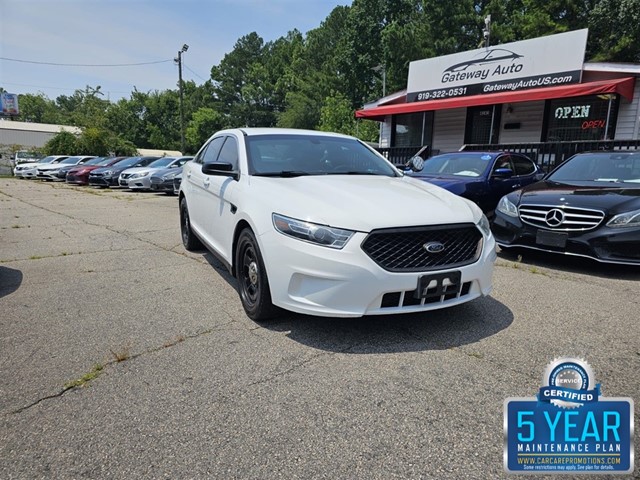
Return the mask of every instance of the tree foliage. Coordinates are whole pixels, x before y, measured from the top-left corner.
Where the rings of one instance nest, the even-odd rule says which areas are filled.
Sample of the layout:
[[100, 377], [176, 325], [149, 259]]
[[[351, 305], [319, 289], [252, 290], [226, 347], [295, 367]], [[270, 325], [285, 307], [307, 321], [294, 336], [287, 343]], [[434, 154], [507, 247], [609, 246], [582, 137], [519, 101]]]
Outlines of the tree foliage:
[[[483, 44], [484, 17], [492, 15], [490, 44], [494, 45], [590, 27], [586, 61], [640, 62], [640, 0], [353, 0], [351, 6], [338, 6], [314, 29], [304, 34], [294, 29], [276, 40], [266, 42], [256, 31], [242, 36], [218, 64], [211, 67], [210, 79], [199, 85], [192, 81], [182, 82], [187, 152], [194, 153], [215, 130], [228, 127], [275, 126], [339, 131], [375, 141], [379, 125], [374, 122], [355, 122], [354, 112], [368, 102], [405, 88], [410, 61], [475, 49]], [[21, 95], [19, 101], [22, 121], [74, 125], [84, 128], [83, 141], [75, 148], [91, 149], [94, 154], [105, 149], [123, 151], [134, 145], [141, 148], [180, 149], [179, 90], [141, 92], [134, 89], [129, 98], [111, 102], [105, 99], [100, 86], [87, 86], [68, 96], [62, 95], [51, 101], [42, 94]], [[59, 154], [71, 148], [71, 139], [66, 135], [56, 139]]]

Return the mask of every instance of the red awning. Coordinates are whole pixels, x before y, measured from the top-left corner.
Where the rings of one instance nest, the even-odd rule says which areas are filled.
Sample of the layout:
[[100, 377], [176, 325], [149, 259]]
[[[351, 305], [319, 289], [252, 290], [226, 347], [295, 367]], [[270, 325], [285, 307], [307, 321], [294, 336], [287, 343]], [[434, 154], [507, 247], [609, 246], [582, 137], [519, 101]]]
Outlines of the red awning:
[[617, 93], [631, 101], [633, 96], [635, 77], [625, 77], [616, 79], [552, 87], [478, 95], [436, 100], [388, 105], [356, 111], [356, 117], [382, 121], [386, 115], [438, 110], [474, 106], [521, 102], [580, 96]]

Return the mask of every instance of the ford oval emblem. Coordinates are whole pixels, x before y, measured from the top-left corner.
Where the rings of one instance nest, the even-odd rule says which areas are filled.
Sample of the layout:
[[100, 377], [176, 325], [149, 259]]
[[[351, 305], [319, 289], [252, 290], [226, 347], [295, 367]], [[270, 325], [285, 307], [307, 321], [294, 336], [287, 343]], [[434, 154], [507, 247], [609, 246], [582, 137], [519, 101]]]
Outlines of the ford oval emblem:
[[432, 253], [439, 253], [443, 251], [445, 247], [443, 243], [434, 241], [435, 242], [430, 242], [423, 245], [424, 248], [427, 252]]

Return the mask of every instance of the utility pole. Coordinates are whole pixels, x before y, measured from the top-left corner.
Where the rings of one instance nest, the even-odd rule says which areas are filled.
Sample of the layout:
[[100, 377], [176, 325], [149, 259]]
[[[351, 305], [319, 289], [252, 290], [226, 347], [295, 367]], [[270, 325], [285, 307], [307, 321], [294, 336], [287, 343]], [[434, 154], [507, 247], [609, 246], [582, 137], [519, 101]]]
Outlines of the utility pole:
[[189, 47], [187, 44], [183, 44], [182, 48], [178, 52], [178, 57], [173, 60], [178, 64], [179, 82], [179, 102], [180, 126], [181, 148], [181, 154], [185, 155], [185, 147], [184, 124], [184, 118], [183, 95], [182, 66], [182, 54], [186, 52]]
[[485, 27], [483, 30], [483, 35], [485, 43], [485, 48], [489, 49], [490, 41], [490, 37], [491, 19], [491, 15], [489, 14], [484, 18]]

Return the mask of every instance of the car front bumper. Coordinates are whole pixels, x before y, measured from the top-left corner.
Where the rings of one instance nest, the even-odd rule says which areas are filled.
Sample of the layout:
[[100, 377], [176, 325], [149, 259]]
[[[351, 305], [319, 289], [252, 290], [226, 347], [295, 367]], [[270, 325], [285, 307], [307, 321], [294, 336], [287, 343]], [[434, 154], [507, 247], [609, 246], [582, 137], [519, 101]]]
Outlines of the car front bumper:
[[113, 186], [118, 186], [118, 175], [112, 176], [101, 176], [89, 175], [88, 184], [94, 186], [108, 187]]
[[[361, 245], [366, 237], [365, 233], [356, 233], [341, 251], [308, 243], [271, 231], [261, 236], [259, 240], [265, 260], [273, 304], [298, 313], [334, 317], [359, 317], [365, 315], [379, 315], [418, 312], [439, 309], [464, 303], [479, 297], [489, 295], [492, 289], [492, 274], [496, 255], [495, 242], [492, 236], [484, 239], [483, 248], [478, 260], [472, 264], [464, 266], [425, 272], [390, 272], [380, 267], [362, 250]], [[414, 298], [421, 277], [459, 270], [461, 275], [460, 290], [457, 294], [427, 299]]]
[[518, 217], [510, 217], [497, 211], [492, 224], [492, 229], [498, 245], [505, 248], [523, 248], [573, 256], [590, 258], [599, 262], [636, 265], [640, 265], [640, 228], [611, 228], [604, 225], [591, 230], [576, 232], [556, 232], [557, 242], [553, 237], [546, 239], [542, 238], [539, 232], [550, 232], [522, 222]]
[[144, 177], [134, 178], [130, 178], [126, 180], [126, 185], [122, 185], [123, 181], [120, 181], [121, 186], [126, 186], [132, 190], [149, 190], [151, 187], [150, 178], [148, 175]]

